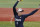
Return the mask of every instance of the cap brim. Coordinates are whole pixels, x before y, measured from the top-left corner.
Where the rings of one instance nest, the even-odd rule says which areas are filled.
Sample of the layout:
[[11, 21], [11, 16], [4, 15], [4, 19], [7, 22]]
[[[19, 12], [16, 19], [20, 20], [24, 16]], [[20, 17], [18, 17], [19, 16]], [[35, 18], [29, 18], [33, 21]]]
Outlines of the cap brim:
[[24, 10], [23, 10], [19, 12], [24, 12]]

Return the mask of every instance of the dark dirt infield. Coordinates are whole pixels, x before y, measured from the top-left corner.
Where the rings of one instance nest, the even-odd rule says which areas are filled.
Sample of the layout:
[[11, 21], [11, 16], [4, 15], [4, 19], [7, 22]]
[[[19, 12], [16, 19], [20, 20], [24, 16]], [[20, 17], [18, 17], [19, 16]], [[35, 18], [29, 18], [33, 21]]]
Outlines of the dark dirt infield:
[[[10, 21], [13, 16], [13, 9], [11, 8], [0, 8], [0, 21]], [[25, 21], [40, 21], [40, 8], [36, 13], [26, 18]], [[28, 14], [32, 12], [34, 10], [39, 8], [21, 8], [24, 10], [23, 14]], [[14, 19], [13, 20], [14, 22]]]

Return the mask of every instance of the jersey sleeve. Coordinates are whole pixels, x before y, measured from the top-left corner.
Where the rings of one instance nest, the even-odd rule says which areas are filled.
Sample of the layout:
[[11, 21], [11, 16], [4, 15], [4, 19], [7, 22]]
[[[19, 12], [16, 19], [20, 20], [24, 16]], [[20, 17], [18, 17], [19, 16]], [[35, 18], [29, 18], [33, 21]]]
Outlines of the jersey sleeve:
[[19, 14], [16, 12], [16, 7], [19, 1], [17, 1], [13, 7], [14, 16], [15, 15]]
[[24, 16], [25, 18], [32, 15], [38, 11], [38, 9], [35, 10], [31, 12], [32, 13], [26, 14]]

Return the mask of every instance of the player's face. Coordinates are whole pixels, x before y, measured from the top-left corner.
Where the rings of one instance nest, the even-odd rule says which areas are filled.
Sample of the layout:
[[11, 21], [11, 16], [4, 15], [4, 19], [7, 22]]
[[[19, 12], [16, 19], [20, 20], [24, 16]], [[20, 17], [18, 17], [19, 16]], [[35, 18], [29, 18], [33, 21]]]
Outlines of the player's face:
[[21, 14], [22, 16], [22, 12], [18, 12], [19, 17]]

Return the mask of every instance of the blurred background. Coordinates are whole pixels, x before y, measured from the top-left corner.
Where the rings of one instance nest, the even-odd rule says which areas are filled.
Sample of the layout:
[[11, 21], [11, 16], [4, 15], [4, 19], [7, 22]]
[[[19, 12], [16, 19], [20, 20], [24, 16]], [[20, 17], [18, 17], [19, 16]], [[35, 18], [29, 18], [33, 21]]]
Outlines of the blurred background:
[[[24, 27], [40, 27], [40, 0], [24, 0], [18, 3], [18, 5], [17, 5], [17, 10], [18, 8], [22, 8], [24, 11], [23, 14], [28, 14], [31, 13], [33, 10], [35, 10], [35, 9], [39, 9], [36, 13], [26, 18], [24, 23]], [[0, 0], [0, 27], [15, 27], [15, 23], [14, 23], [14, 14], [13, 14], [13, 7], [17, 0]], [[12, 21], [11, 21], [11, 18], [13, 18]], [[11, 22], [10, 22], [11, 21]]]
[[[18, 9], [18, 7], [25, 8], [38, 8], [39, 4], [40, 4], [40, 0], [24, 0], [20, 2], [19, 3], [17, 7]], [[17, 0], [0, 0], [0, 8], [9, 8], [10, 7], [11, 9]]]

